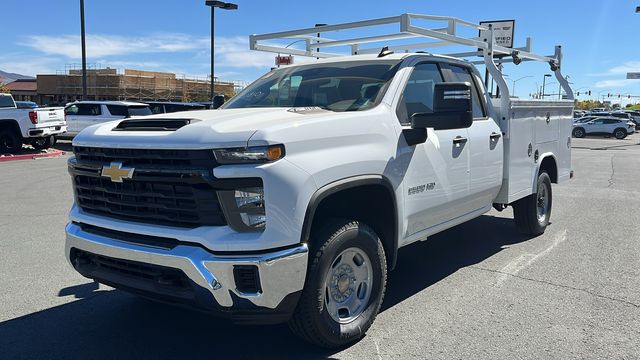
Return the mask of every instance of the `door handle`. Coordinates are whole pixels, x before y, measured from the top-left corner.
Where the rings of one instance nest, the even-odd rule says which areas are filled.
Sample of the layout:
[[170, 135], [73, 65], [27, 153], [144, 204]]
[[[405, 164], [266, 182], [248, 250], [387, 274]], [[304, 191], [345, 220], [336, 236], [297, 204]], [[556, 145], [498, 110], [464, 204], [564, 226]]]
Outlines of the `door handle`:
[[453, 144], [457, 146], [460, 146], [466, 143], [469, 140], [465, 137], [457, 136], [453, 139]]
[[493, 141], [497, 141], [501, 136], [501, 134], [500, 133], [492, 132], [490, 135], [490, 139]]

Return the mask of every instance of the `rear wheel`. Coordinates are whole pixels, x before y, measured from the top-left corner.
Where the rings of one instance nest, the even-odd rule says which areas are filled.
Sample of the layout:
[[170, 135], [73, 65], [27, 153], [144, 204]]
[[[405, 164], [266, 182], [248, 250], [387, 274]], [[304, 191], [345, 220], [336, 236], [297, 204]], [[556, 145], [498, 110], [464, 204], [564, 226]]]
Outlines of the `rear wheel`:
[[573, 136], [577, 138], [581, 138], [585, 136], [586, 134], [584, 129], [582, 128], [576, 128], [574, 129], [573, 130]]
[[289, 324], [294, 333], [309, 342], [323, 347], [334, 348], [354, 342], [362, 338], [375, 319], [383, 300], [386, 284], [386, 264], [385, 255], [381, 241], [371, 228], [357, 221], [333, 220], [322, 230], [311, 237], [318, 246], [310, 253], [312, 261], [309, 267], [304, 290], [297, 308]]
[[618, 139], [623, 139], [627, 136], [627, 132], [625, 129], [621, 128], [618, 128], [614, 130], [614, 136]]
[[536, 236], [543, 234], [549, 223], [552, 206], [552, 198], [551, 181], [549, 175], [545, 172], [541, 172], [538, 177], [537, 184], [537, 192], [517, 201], [513, 204], [514, 216], [516, 226], [525, 233]]
[[22, 140], [20, 136], [16, 132], [9, 129], [0, 129], [0, 153], [7, 153], [14, 154], [20, 152], [22, 148]]
[[47, 137], [37, 138], [31, 141], [31, 144], [35, 149], [40, 150], [47, 149], [53, 147], [56, 141], [55, 137], [52, 135]]

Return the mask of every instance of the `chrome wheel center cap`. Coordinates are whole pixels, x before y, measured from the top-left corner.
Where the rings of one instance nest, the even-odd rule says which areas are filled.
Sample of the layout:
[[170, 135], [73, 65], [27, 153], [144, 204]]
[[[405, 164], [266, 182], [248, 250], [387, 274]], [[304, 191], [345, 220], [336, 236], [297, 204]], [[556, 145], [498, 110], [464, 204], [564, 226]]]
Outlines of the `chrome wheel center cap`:
[[350, 277], [346, 274], [342, 274], [337, 281], [337, 288], [339, 292], [343, 295], [346, 293], [349, 288], [350, 282]]

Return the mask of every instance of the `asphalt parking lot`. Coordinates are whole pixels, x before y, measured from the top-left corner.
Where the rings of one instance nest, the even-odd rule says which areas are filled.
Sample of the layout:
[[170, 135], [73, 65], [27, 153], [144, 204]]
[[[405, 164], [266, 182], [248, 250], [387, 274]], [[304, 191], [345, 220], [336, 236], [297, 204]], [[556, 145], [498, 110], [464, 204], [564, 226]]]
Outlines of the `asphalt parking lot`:
[[445, 359], [640, 358], [640, 133], [621, 140], [596, 138], [574, 139], [573, 162], [576, 178], [554, 188], [552, 223], [543, 236], [532, 238], [521, 237], [512, 225], [512, 209], [490, 213], [400, 251], [398, 268], [391, 274], [382, 312], [364, 340], [339, 352], [312, 348], [294, 337], [286, 326], [242, 327], [203, 314], [153, 303], [94, 283], [74, 272], [65, 260], [63, 230], [73, 197], [65, 162], [67, 157], [0, 163], [0, 359], [145, 358], [334, 358], [357, 359], [396, 358]]

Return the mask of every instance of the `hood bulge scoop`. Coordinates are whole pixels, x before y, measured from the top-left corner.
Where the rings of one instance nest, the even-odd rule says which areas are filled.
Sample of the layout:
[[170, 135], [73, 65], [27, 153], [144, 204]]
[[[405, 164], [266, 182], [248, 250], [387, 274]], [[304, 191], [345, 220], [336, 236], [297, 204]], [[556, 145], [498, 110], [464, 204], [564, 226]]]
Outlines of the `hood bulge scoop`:
[[131, 119], [122, 121], [111, 131], [175, 131], [187, 125], [201, 121], [197, 119]]

